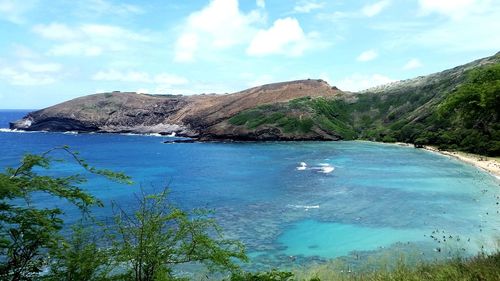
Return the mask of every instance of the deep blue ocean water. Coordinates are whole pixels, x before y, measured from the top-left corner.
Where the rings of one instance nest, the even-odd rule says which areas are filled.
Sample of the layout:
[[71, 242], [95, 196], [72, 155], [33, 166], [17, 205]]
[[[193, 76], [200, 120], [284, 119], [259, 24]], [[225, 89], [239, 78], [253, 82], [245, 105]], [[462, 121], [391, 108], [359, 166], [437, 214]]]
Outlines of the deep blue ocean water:
[[[339, 257], [350, 258], [368, 257], [383, 251], [403, 251], [417, 248], [418, 254], [438, 257], [448, 250], [474, 254], [482, 248], [493, 250], [500, 232], [499, 181], [492, 176], [456, 160], [422, 150], [394, 145], [360, 142], [328, 142], [194, 143], [164, 144], [165, 137], [99, 134], [80, 134], [11, 132], [0, 130], [0, 167], [15, 166], [25, 152], [40, 153], [56, 146], [68, 145], [92, 165], [124, 172], [131, 176], [136, 184], [132, 186], [124, 186], [92, 176], [84, 187], [104, 201], [106, 208], [93, 210], [97, 217], [106, 218], [111, 214], [110, 201], [118, 202], [125, 210], [133, 208], [135, 201], [133, 194], [141, 187], [148, 193], [167, 185], [171, 190], [171, 201], [183, 209], [202, 208], [215, 209], [216, 216], [228, 237], [242, 240], [246, 245], [254, 264], [271, 267], [293, 265]], [[66, 210], [66, 217], [69, 223], [79, 219], [79, 214], [62, 202], [41, 196], [37, 199], [42, 206], [58, 206]], [[8, 128], [8, 122], [22, 117], [27, 111], [0, 111], [0, 128]], [[78, 166], [69, 162], [56, 165], [51, 173], [73, 173], [82, 172]], [[438, 231], [443, 236], [455, 238], [438, 243], [429, 237]], [[303, 161], [306, 169], [300, 169]], [[458, 243], [455, 237], [462, 237]], [[434, 251], [439, 247], [443, 252]]]

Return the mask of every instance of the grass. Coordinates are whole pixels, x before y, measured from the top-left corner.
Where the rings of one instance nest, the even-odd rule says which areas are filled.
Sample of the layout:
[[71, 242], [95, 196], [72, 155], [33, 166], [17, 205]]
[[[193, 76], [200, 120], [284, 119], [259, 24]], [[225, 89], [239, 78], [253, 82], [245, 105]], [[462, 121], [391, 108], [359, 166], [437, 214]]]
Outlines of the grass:
[[469, 259], [462, 259], [458, 258], [445, 262], [423, 263], [416, 266], [410, 266], [403, 261], [398, 262], [394, 268], [382, 269], [378, 269], [371, 272], [334, 272], [330, 270], [319, 270], [315, 272], [309, 272], [310, 276], [304, 276], [306, 281], [314, 278], [318, 278], [325, 281], [330, 280], [366, 280], [373, 281], [392, 280], [413, 281], [436, 280], [500, 280], [500, 253], [487, 256], [483, 254]]
[[457, 258], [446, 261], [423, 262], [415, 266], [410, 265], [402, 258], [394, 265], [370, 270], [352, 271], [344, 265], [337, 263], [332, 263], [313, 267], [298, 271], [290, 272], [271, 271], [251, 274], [247, 273], [231, 280], [239, 281], [258, 280], [304, 281], [423, 281], [434, 280], [438, 281], [459, 280], [473, 280], [496, 281], [500, 280], [500, 252], [489, 255], [483, 254], [470, 258]]

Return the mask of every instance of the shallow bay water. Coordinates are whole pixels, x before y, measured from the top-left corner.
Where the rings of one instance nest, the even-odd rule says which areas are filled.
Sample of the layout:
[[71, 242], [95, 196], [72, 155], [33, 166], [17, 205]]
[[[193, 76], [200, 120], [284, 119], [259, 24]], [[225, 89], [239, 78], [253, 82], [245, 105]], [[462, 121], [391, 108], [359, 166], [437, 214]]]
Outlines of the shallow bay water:
[[[171, 191], [170, 197], [173, 203], [184, 209], [201, 208], [213, 209], [227, 237], [239, 239], [246, 245], [253, 264], [268, 267], [297, 265], [340, 257], [364, 258], [391, 249], [417, 249], [418, 254], [439, 255], [438, 248], [460, 250], [467, 254], [473, 254], [482, 249], [493, 250], [499, 237], [500, 219], [498, 200], [500, 193], [499, 181], [492, 176], [456, 160], [413, 148], [357, 141], [330, 142], [196, 143], [163, 144], [165, 137], [95, 134], [27, 133], [0, 131], [0, 167], [14, 166], [25, 152], [39, 153], [56, 146], [68, 145], [94, 166], [122, 171], [131, 176], [136, 184], [132, 186], [124, 186], [92, 176], [84, 187], [104, 201], [106, 207], [93, 210], [96, 216], [103, 219], [111, 215], [110, 202], [115, 201], [125, 209], [131, 209], [135, 203], [134, 194], [141, 186], [148, 193], [167, 185]], [[39, 194], [40, 206], [59, 206], [64, 209], [69, 223], [79, 219], [79, 214], [64, 203]], [[7, 122], [21, 117], [26, 112], [14, 111], [0, 111], [0, 127], [7, 127]], [[56, 165], [50, 173], [76, 173], [82, 170], [70, 162]]]

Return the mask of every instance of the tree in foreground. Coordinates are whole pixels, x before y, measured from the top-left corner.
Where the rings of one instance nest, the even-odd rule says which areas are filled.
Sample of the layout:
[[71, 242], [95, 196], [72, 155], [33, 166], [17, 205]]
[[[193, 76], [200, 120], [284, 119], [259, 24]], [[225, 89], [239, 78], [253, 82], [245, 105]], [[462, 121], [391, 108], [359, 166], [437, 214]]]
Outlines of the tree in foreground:
[[122, 279], [139, 281], [162, 280], [171, 280], [176, 278], [173, 269], [176, 265], [189, 263], [194, 264], [202, 264], [212, 271], [236, 272], [239, 268], [235, 261], [247, 261], [243, 245], [237, 241], [224, 239], [220, 228], [209, 211], [203, 210], [195, 210], [190, 213], [180, 210], [167, 202], [168, 189], [161, 192], [154, 195], [141, 194], [137, 196], [138, 206], [132, 214], [119, 208], [115, 208], [116, 212], [114, 228], [113, 232], [116, 236], [113, 249], [116, 262], [129, 265], [121, 276]]
[[[210, 212], [203, 210], [196, 210], [189, 213], [181, 210], [168, 203], [166, 189], [156, 195], [148, 195], [143, 192], [137, 196], [137, 208], [126, 211], [115, 205], [115, 222], [104, 227], [91, 218], [90, 206], [103, 206], [101, 201], [78, 186], [87, 181], [84, 175], [54, 176], [42, 174], [44, 169], [49, 169], [54, 161], [61, 160], [51, 157], [58, 152], [62, 152], [88, 172], [106, 177], [112, 180], [130, 184], [130, 178], [123, 174], [91, 167], [74, 152], [67, 147], [59, 147], [38, 155], [26, 154], [17, 168], [7, 168], [5, 172], [0, 174], [0, 280], [31, 280], [35, 279], [54, 280], [175, 280], [174, 266], [185, 263], [202, 264], [214, 271], [235, 272], [239, 269], [236, 260], [247, 261], [243, 245], [237, 241], [224, 239], [221, 230]], [[37, 200], [40, 193], [68, 201], [82, 212], [82, 221], [72, 227], [72, 235], [66, 237], [61, 234], [64, 225], [62, 209], [42, 207]], [[104, 233], [108, 238], [103, 242]]]
[[87, 212], [91, 206], [102, 206], [102, 202], [78, 186], [86, 181], [86, 177], [80, 174], [65, 176], [51, 176], [40, 174], [44, 169], [49, 169], [53, 161], [63, 161], [52, 157], [56, 152], [62, 152], [83, 168], [87, 172], [104, 176], [112, 180], [120, 182], [130, 182], [130, 178], [123, 174], [94, 168], [90, 166], [75, 153], [66, 146], [52, 149], [40, 155], [28, 154], [23, 157], [20, 164], [17, 168], [7, 168], [0, 176], [0, 280], [25, 280], [35, 278], [48, 265], [49, 251], [58, 247], [62, 238], [59, 233], [63, 226], [62, 211], [58, 208], [39, 207], [39, 202], [32, 200], [33, 194], [44, 194], [54, 198], [58, 198], [66, 200], [83, 212]]

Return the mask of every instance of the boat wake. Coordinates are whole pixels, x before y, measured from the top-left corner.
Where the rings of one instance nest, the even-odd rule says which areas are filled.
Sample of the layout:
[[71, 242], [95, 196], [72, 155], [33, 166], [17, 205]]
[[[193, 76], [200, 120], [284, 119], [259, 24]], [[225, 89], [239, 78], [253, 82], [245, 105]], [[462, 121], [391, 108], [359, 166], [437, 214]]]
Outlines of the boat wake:
[[310, 170], [315, 171], [319, 173], [328, 174], [334, 171], [335, 169], [334, 167], [329, 164], [325, 163], [321, 163], [317, 165], [319, 166], [315, 166], [308, 168], [307, 163], [303, 162], [301, 162], [297, 168], [296, 166], [296, 170], [301, 171]]
[[319, 209], [320, 207], [320, 205], [296, 205], [288, 204], [287, 207], [299, 209], [305, 209], [303, 210], [308, 211], [310, 209]]
[[298, 170], [306, 170], [307, 168], [307, 164], [305, 162], [301, 162], [299, 166], [295, 168]]
[[332, 172], [336, 169], [334, 167], [329, 164], [324, 163], [320, 163], [322, 164], [319, 164], [319, 172], [327, 174]]

